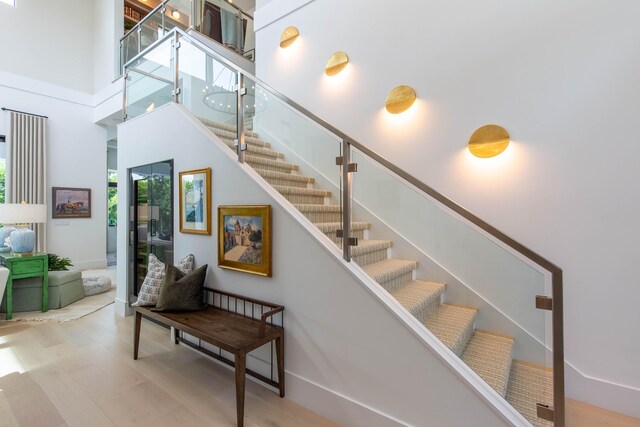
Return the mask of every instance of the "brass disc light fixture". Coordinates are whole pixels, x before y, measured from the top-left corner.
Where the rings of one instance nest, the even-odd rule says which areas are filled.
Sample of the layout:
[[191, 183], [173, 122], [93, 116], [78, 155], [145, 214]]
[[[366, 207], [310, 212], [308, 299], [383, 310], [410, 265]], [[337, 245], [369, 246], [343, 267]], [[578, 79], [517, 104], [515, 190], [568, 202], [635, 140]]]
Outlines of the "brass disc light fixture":
[[468, 144], [468, 148], [471, 153], [477, 157], [482, 158], [488, 158], [496, 156], [505, 151], [510, 142], [510, 136], [506, 129], [498, 125], [490, 124], [481, 127], [474, 131], [469, 140]]
[[394, 114], [398, 114], [403, 112], [410, 108], [414, 103], [416, 99], [416, 93], [412, 87], [404, 85], [396, 87], [390, 91], [386, 99], [385, 107], [388, 112]]
[[280, 43], [280, 48], [287, 48], [296, 41], [299, 35], [299, 32], [297, 28], [293, 26], [288, 26], [283, 32], [281, 36]]
[[341, 72], [349, 63], [349, 59], [346, 53], [341, 51], [333, 53], [327, 62], [325, 69], [325, 74], [328, 76], [333, 76]]

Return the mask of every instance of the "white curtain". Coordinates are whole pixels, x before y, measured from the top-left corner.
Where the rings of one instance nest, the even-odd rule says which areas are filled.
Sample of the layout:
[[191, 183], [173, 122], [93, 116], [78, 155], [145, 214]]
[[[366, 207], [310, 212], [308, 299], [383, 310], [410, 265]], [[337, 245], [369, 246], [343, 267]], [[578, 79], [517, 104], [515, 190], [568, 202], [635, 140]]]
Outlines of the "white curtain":
[[[18, 203], [22, 202], [43, 204], [47, 204], [46, 161], [46, 118], [33, 115], [7, 111], [9, 117], [7, 121], [8, 125], [6, 140], [7, 155], [6, 160], [6, 176], [5, 199], [6, 203]], [[37, 252], [46, 252], [46, 224], [35, 224], [34, 229], [37, 235], [36, 248]]]

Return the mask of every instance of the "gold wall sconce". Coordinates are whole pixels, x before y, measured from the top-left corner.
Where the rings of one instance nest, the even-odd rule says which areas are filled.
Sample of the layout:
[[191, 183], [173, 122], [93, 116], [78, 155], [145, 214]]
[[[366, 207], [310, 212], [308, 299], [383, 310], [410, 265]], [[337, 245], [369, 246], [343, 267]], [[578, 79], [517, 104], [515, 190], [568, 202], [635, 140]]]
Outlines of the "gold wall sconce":
[[348, 65], [349, 61], [347, 54], [341, 51], [333, 53], [327, 62], [325, 69], [325, 74], [328, 76], [333, 76], [339, 73]]
[[484, 158], [488, 158], [496, 156], [505, 151], [510, 142], [510, 136], [506, 129], [498, 125], [490, 124], [481, 127], [474, 131], [469, 140], [468, 144], [468, 148], [471, 153], [477, 157]]
[[281, 36], [280, 43], [280, 48], [287, 48], [296, 41], [299, 35], [299, 32], [297, 28], [293, 26], [288, 26], [283, 32]]
[[410, 86], [402, 85], [396, 87], [390, 91], [386, 99], [385, 107], [388, 112], [394, 114], [398, 114], [404, 112], [412, 106], [416, 99], [416, 93]]

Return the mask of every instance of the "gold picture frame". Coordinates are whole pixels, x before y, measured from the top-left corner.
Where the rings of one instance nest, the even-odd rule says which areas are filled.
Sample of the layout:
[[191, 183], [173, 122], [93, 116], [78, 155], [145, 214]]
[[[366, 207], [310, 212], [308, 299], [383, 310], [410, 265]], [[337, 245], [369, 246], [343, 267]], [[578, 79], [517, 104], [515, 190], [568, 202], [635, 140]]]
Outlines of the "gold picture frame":
[[211, 235], [212, 231], [211, 206], [211, 168], [200, 169], [181, 172], [179, 174], [179, 199], [180, 233], [191, 234]]
[[244, 272], [268, 277], [272, 276], [271, 205], [239, 205], [237, 206], [218, 206], [218, 266], [221, 268]]

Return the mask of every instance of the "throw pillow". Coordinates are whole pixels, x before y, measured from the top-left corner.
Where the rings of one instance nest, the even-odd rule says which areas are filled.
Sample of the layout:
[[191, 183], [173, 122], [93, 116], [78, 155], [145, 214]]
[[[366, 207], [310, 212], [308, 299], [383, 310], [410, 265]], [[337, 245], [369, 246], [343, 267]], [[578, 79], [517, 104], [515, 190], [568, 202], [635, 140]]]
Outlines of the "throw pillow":
[[[149, 253], [148, 260], [148, 267], [147, 274], [139, 291], [137, 301], [131, 306], [155, 306], [157, 302], [159, 293], [165, 278], [165, 264], [158, 260], [155, 255]], [[176, 266], [181, 272], [188, 273], [193, 272], [195, 261], [194, 255], [190, 254], [178, 262]]]
[[202, 310], [207, 306], [203, 301], [204, 294], [204, 282], [206, 277], [207, 265], [200, 267], [191, 273], [184, 274], [172, 265], [167, 265], [165, 280], [160, 292], [156, 308], [151, 311], [197, 311]]

